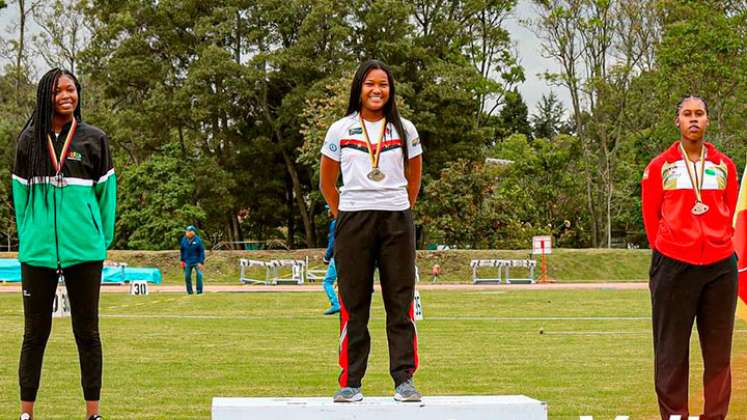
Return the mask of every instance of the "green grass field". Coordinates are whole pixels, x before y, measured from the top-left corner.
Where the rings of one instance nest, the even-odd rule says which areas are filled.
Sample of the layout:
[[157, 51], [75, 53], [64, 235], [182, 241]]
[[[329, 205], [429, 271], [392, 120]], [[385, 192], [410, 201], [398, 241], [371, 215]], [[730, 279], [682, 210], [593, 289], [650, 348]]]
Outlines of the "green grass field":
[[[425, 320], [418, 323], [421, 366], [415, 380], [426, 395], [523, 394], [548, 402], [550, 418], [576, 418], [580, 415], [593, 415], [598, 419], [610, 419], [617, 415], [630, 415], [632, 419], [655, 418], [657, 411], [652, 380], [652, 351], [648, 295], [646, 290], [569, 290], [565, 291], [515, 290], [511, 291], [459, 292], [434, 291], [422, 292]], [[217, 293], [196, 297], [161, 293], [144, 297], [104, 294], [101, 305], [105, 360], [105, 383], [102, 406], [107, 419], [209, 419], [212, 396], [331, 396], [336, 389], [338, 320], [320, 315], [325, 306], [325, 296], [321, 293]], [[83, 418], [77, 358], [69, 319], [55, 320], [47, 353], [36, 415], [40, 420]], [[17, 365], [23, 325], [20, 294], [0, 294], [0, 418], [13, 418], [17, 413]], [[392, 395], [385, 339], [383, 306], [377, 292], [372, 311], [372, 353], [364, 385], [364, 395]], [[732, 418], [747, 418], [747, 325], [737, 321], [734, 349], [734, 390], [731, 408]], [[698, 394], [702, 364], [693, 336], [691, 393]]]
[[[649, 250], [605, 249], [555, 249], [553, 254], [547, 257], [549, 277], [560, 282], [614, 282], [647, 281], [651, 255]], [[469, 264], [471, 259], [526, 259], [530, 257], [528, 250], [448, 250], [446, 251], [418, 251], [417, 262], [423, 281], [431, 281], [430, 273], [434, 264], [439, 264], [443, 269], [444, 274], [440, 277], [439, 282], [446, 283], [467, 283], [471, 281], [471, 271]], [[302, 260], [308, 257], [311, 267], [315, 269], [327, 269], [322, 263], [323, 249], [303, 249], [290, 251], [208, 251], [206, 255], [205, 275], [210, 284], [239, 284], [240, 258], [255, 259], [265, 261], [273, 259], [297, 259]], [[183, 284], [183, 273], [179, 267], [179, 251], [132, 251], [110, 250], [107, 258], [112, 261], [128, 263], [132, 267], [154, 267], [161, 270], [164, 284]], [[251, 274], [259, 278], [264, 278], [265, 272], [261, 269], [254, 269]], [[16, 258], [16, 253], [0, 253], [0, 258]], [[520, 269], [511, 269], [514, 275], [527, 275]], [[489, 269], [480, 269], [484, 273], [490, 273]], [[288, 269], [282, 275], [289, 274]], [[540, 274], [538, 268], [535, 275]]]

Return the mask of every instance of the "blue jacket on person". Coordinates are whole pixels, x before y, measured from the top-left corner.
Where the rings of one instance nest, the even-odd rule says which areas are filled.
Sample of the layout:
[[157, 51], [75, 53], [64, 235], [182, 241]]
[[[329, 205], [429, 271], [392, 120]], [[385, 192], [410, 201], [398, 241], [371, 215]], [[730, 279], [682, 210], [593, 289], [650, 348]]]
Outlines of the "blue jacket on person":
[[180, 239], [181, 257], [181, 261], [183, 261], [187, 264], [198, 264], [196, 263], [204, 264], [205, 256], [205, 251], [203, 243], [199, 236], [195, 235], [191, 240], [184, 236]]
[[329, 226], [328, 246], [325, 254], [324, 259], [327, 262], [331, 261], [334, 255], [334, 234], [336, 223], [336, 219], [332, 219]]

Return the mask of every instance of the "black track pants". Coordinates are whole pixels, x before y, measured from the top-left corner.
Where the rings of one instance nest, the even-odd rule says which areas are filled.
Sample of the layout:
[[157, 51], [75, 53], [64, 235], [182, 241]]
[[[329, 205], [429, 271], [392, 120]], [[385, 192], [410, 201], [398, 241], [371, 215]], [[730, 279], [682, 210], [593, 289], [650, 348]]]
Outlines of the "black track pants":
[[654, 251], [650, 273], [650, 288], [652, 304], [654, 349], [655, 353], [655, 383], [662, 419], [668, 420], [671, 414], [679, 414], [686, 419], [688, 414], [689, 345], [693, 323], [696, 321], [704, 363], [704, 414], [701, 419], [724, 419], [727, 413], [731, 390], [730, 360], [737, 294], [737, 275], [736, 258], [732, 257], [706, 266], [697, 266], [675, 260]]
[[335, 232], [335, 251], [334, 255], [338, 277], [338, 285], [341, 308], [340, 317], [340, 347], [339, 362], [342, 369], [339, 379], [340, 387], [360, 387], [367, 365], [370, 348], [370, 337], [367, 325], [369, 317], [373, 286], [374, 269], [378, 266], [387, 321], [386, 326], [390, 360], [390, 373], [396, 386], [412, 377], [418, 365], [417, 336], [414, 320], [413, 303], [415, 280], [415, 245], [414, 226], [411, 211], [399, 211], [369, 211], [339, 212]]
[[[102, 350], [98, 326], [98, 311], [102, 266], [102, 262], [90, 262], [69, 267], [64, 270], [67, 291], [70, 302], [73, 330], [78, 350], [81, 369], [81, 383], [86, 401], [99, 401], [102, 381]], [[19, 378], [22, 401], [35, 401], [39, 386], [43, 357], [52, 324], [52, 309], [58, 283], [56, 270], [22, 264], [22, 278], [25, 327], [19, 367]]]

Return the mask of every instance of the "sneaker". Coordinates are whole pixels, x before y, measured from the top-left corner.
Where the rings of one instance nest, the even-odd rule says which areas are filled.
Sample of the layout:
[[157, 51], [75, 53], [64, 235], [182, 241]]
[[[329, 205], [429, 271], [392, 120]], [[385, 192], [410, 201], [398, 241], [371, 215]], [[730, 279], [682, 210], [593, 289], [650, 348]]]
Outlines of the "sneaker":
[[324, 315], [332, 315], [340, 312], [340, 307], [338, 306], [332, 306], [324, 312]]
[[360, 388], [345, 387], [337, 391], [334, 396], [333, 399], [334, 402], [354, 402], [361, 401], [363, 398]]
[[407, 381], [402, 383], [396, 387], [395, 391], [394, 400], [402, 402], [419, 402], [422, 400], [422, 396], [417, 390], [412, 379], [408, 379]]
[[103, 420], [103, 418], [99, 415], [93, 415], [89, 417], [88, 420]]
[[27, 413], [22, 413], [19, 420], [32, 420], [32, 416], [31, 415]]

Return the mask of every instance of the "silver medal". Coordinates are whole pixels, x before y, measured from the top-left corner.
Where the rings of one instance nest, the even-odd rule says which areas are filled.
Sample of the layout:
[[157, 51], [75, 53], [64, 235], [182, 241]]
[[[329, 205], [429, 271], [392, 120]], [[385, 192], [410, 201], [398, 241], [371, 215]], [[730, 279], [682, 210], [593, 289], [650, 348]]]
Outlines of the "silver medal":
[[385, 179], [386, 175], [378, 168], [374, 168], [367, 174], [367, 178], [373, 181], [378, 182], [382, 181]]

